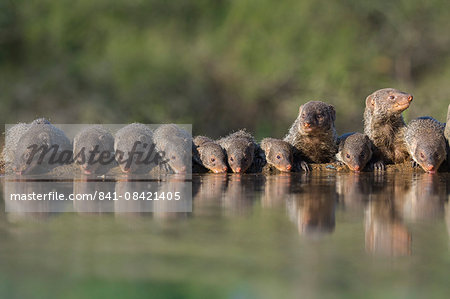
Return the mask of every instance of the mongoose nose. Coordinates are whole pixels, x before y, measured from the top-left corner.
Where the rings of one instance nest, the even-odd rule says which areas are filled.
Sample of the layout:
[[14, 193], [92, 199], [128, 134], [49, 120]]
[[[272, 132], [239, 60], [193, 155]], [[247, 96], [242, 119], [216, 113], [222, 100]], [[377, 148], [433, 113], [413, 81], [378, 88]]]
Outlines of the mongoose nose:
[[407, 98], [410, 103], [413, 99], [413, 96], [411, 95], [409, 95], [408, 98]]
[[310, 123], [306, 122], [304, 123], [304, 127], [308, 128], [312, 125]]
[[237, 167], [236, 170], [237, 173], [240, 173], [242, 169], [240, 168], [242, 167]]
[[291, 166], [290, 164], [286, 166], [287, 171], [288, 170], [291, 170], [292, 168], [292, 164]]
[[360, 167], [361, 166], [358, 165], [354, 166], [354, 171], [360, 171]]
[[434, 172], [434, 166], [432, 165], [428, 165], [425, 167], [426, 171], [430, 172]]

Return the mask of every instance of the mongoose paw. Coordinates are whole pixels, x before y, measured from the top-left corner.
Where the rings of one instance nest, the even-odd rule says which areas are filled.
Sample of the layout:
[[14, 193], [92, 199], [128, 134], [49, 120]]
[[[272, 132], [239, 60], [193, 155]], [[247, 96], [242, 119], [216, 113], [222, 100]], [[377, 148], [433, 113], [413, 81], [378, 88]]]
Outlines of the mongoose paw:
[[412, 160], [411, 162], [411, 166], [412, 168], [416, 168], [420, 166], [419, 165], [416, 161]]
[[305, 171], [306, 172], [310, 172], [311, 169], [310, 168], [307, 162], [303, 161], [301, 161], [300, 164], [301, 169]]
[[383, 161], [377, 161], [372, 164], [372, 169], [375, 171], [384, 171], [385, 169], [385, 165]]

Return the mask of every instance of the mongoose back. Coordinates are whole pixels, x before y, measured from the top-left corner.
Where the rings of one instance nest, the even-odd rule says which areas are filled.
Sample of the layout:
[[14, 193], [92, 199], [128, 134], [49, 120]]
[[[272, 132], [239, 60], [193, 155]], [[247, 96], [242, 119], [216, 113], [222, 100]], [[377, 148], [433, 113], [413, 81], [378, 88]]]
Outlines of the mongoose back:
[[357, 172], [363, 170], [372, 157], [372, 150], [373, 146], [368, 136], [360, 133], [350, 133], [342, 135], [340, 138], [339, 136], [338, 148], [338, 152], [336, 155], [336, 159], [341, 162], [347, 165], [350, 170]]
[[156, 153], [152, 129], [145, 125], [140, 123], [132, 123], [122, 128], [116, 132], [114, 140], [114, 148], [116, 160], [117, 161], [122, 172], [129, 174], [137, 174], [149, 172], [156, 164]]
[[442, 163], [446, 158], [446, 142], [444, 136], [444, 125], [431, 117], [422, 117], [412, 120], [408, 125], [405, 134], [405, 142], [407, 149], [414, 161], [418, 164], [427, 172], [435, 173]]
[[292, 170], [294, 161], [293, 160], [294, 149], [292, 145], [285, 141], [279, 139], [271, 138], [266, 138], [261, 141], [260, 145], [262, 150], [264, 151], [265, 157], [267, 163], [273, 166], [280, 171], [285, 172], [289, 172]]
[[227, 172], [226, 156], [222, 147], [211, 139], [207, 137], [203, 136], [196, 136], [193, 141], [196, 150], [193, 153], [193, 160], [197, 163], [210, 170], [215, 173], [223, 173]]
[[404, 143], [404, 133], [406, 126], [401, 113], [408, 108], [413, 98], [411, 94], [407, 93], [391, 88], [386, 88], [378, 90], [371, 94], [366, 99], [366, 105], [364, 113], [364, 132], [374, 144], [374, 169], [384, 169], [384, 164], [399, 163], [405, 162], [409, 156], [408, 152]]
[[297, 118], [291, 127], [284, 139], [295, 147], [300, 155], [296, 155], [295, 160], [305, 160], [309, 163], [326, 163], [334, 160], [337, 149], [337, 137], [334, 122], [336, 118], [335, 108], [333, 106], [320, 101], [311, 101], [299, 107], [299, 113]]
[[73, 146], [74, 161], [85, 174], [104, 174], [115, 165], [114, 160], [114, 138], [110, 132], [102, 126], [98, 125], [88, 127], [82, 130], [74, 137]]
[[19, 123], [6, 130], [5, 135], [5, 142], [4, 147], [2, 153], [2, 157], [4, 161], [5, 165], [5, 171], [11, 171], [13, 167], [17, 145], [20, 138], [28, 129], [30, 125], [26, 123]]
[[46, 120], [42, 119], [30, 124], [28, 128], [18, 140], [16, 146], [13, 169], [17, 174], [33, 174], [46, 173], [57, 166], [72, 163], [72, 145], [70, 141], [62, 130], [52, 125]]
[[255, 156], [255, 152], [258, 148], [256, 142], [251, 134], [244, 130], [239, 130], [217, 141], [218, 144], [225, 150], [227, 157], [227, 162], [231, 169], [235, 173], [244, 173], [249, 170], [254, 160]]
[[193, 142], [191, 134], [174, 124], [168, 124], [166, 125], [162, 125], [154, 131], [154, 141], [161, 160], [166, 162], [175, 173], [187, 173], [192, 171], [192, 156]]

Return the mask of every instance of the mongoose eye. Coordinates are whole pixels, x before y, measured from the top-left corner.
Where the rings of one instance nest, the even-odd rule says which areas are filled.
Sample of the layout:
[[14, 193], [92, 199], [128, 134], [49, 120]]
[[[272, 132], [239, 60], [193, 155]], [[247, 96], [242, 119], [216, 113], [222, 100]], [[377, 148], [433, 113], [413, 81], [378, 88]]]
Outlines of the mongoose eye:
[[216, 159], [213, 157], [211, 158], [211, 162], [215, 162]]
[[348, 154], [346, 154], [346, 158], [349, 159], [350, 159], [350, 155]]
[[395, 97], [394, 95], [390, 95], [389, 98], [390, 99], [392, 100], [396, 98]]
[[281, 159], [281, 156], [279, 154], [275, 157], [278, 159]]
[[233, 162], [234, 160], [234, 158], [232, 157], [230, 157], [230, 161]]
[[171, 155], [171, 159], [174, 160], [176, 159], [176, 156], [173, 155], [172, 157]]
[[423, 159], [425, 158], [425, 156], [421, 151], [420, 156], [420, 158]]
[[360, 157], [364, 158], [366, 156], [364, 155], [366, 154], [362, 153], [361, 152]]
[[318, 119], [322, 119], [323, 117], [323, 115], [322, 114], [318, 114], [317, 117]]

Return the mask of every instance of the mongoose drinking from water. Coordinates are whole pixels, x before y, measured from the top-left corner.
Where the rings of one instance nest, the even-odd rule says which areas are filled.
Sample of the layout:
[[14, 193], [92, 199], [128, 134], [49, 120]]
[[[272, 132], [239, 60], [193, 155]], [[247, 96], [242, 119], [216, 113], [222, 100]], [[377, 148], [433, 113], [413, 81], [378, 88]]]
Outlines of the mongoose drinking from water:
[[58, 166], [68, 164], [72, 161], [72, 145], [70, 141], [62, 130], [54, 126], [44, 119], [40, 119], [28, 125], [28, 128], [17, 141], [14, 157], [13, 170], [19, 174], [34, 174], [45, 173]]
[[368, 136], [374, 145], [373, 161], [372, 166], [377, 170], [383, 170], [385, 164], [405, 162], [409, 156], [408, 152], [404, 143], [404, 133], [406, 126], [401, 113], [408, 108], [413, 98], [411, 94], [390, 88], [386, 88], [378, 90], [371, 94], [366, 99], [366, 105], [364, 115], [364, 133]]
[[156, 155], [154, 139], [152, 130], [144, 124], [138, 123], [132, 123], [122, 128], [116, 132], [114, 140], [114, 148], [116, 160], [119, 164], [120, 169], [125, 173], [130, 174], [148, 173], [156, 164]]
[[156, 147], [161, 159], [166, 162], [171, 169], [176, 173], [190, 173], [192, 170], [192, 158], [193, 142], [191, 134], [174, 124], [168, 124], [166, 125], [162, 125], [154, 131], [154, 139]]
[[292, 170], [294, 161], [293, 160], [294, 149], [292, 145], [285, 141], [279, 139], [271, 138], [264, 138], [260, 144], [261, 148], [264, 152], [267, 163], [273, 166], [280, 171], [284, 172], [288, 172]]
[[116, 165], [114, 162], [114, 138], [110, 132], [102, 126], [97, 125], [88, 127], [79, 132], [74, 138], [73, 144], [74, 162], [79, 165], [80, 169], [86, 174], [106, 174], [112, 167]]
[[368, 136], [360, 133], [350, 133], [342, 135], [340, 138], [339, 136], [338, 147], [338, 152], [336, 155], [336, 159], [341, 162], [347, 165], [350, 170], [358, 172], [364, 169], [367, 163], [371, 160], [372, 156], [372, 150], [373, 146]]
[[193, 160], [200, 165], [210, 170], [215, 173], [223, 173], [227, 172], [226, 156], [222, 147], [211, 139], [207, 137], [203, 136], [198, 136], [194, 138], [193, 142], [196, 150], [193, 153]]
[[405, 142], [407, 149], [414, 161], [418, 164], [427, 172], [432, 173], [436, 172], [442, 163], [446, 158], [446, 142], [444, 136], [444, 125], [431, 117], [421, 117], [411, 121], [406, 128], [405, 137]]
[[[284, 139], [295, 147], [299, 152], [294, 156], [295, 162], [301, 161], [311, 163], [325, 163], [334, 161], [335, 155], [337, 151], [337, 137], [334, 122], [336, 118], [335, 108], [333, 106], [320, 101], [311, 101], [299, 107], [299, 113], [297, 118], [291, 127]], [[303, 163], [302, 168], [308, 170], [307, 165]]]
[[254, 162], [255, 157], [259, 150], [259, 148], [251, 134], [244, 130], [239, 130], [217, 141], [217, 142], [225, 151], [227, 155], [227, 162], [231, 169], [235, 173], [244, 173], [251, 170], [250, 168]]

